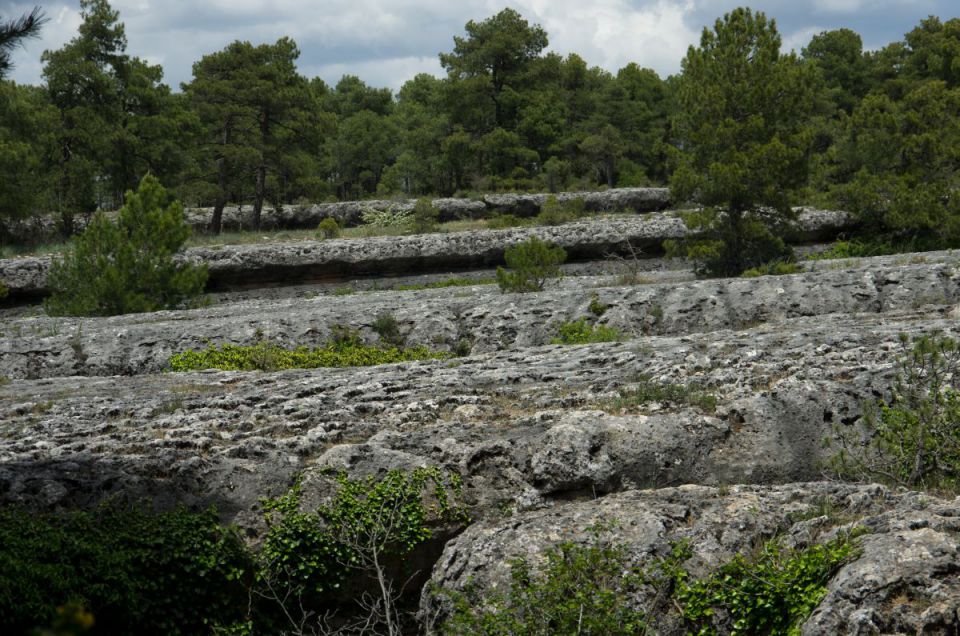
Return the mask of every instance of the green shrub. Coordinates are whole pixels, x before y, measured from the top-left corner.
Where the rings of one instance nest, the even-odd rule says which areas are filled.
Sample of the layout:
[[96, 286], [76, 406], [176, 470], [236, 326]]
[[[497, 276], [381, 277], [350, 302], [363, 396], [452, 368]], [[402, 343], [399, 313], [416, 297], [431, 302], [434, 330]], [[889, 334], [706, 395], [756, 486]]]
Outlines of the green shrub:
[[644, 574], [631, 566], [626, 547], [594, 539], [592, 544], [583, 546], [567, 541], [547, 550], [544, 555], [546, 562], [541, 572], [534, 572], [525, 559], [516, 559], [511, 562], [510, 591], [504, 594], [488, 593], [481, 596], [469, 588], [464, 594], [440, 592], [453, 600], [454, 611], [450, 619], [444, 624], [442, 633], [457, 636], [511, 636], [515, 635], [548, 636], [559, 634], [612, 635], [631, 635], [645, 632], [644, 614], [634, 603], [644, 584]]
[[330, 341], [325, 347], [314, 348], [302, 347], [287, 349], [268, 342], [261, 342], [250, 346], [223, 344], [219, 347], [211, 344], [207, 349], [199, 351], [189, 350], [171, 356], [170, 369], [176, 372], [215, 369], [237, 371], [268, 371], [328, 367], [371, 366], [416, 360], [445, 359], [451, 357], [451, 353], [432, 351], [422, 346], [410, 348], [383, 348], [365, 345], [359, 341], [339, 342]]
[[216, 511], [190, 512], [184, 509], [160, 513], [115, 504], [102, 506], [94, 511], [57, 514], [38, 514], [10, 508], [0, 508], [0, 633], [27, 634], [35, 626], [52, 624], [60, 607], [81, 606], [93, 614], [97, 633], [162, 634], [192, 634], [208, 632], [211, 624], [227, 624], [243, 618], [249, 600], [244, 579], [252, 574], [252, 561], [236, 531], [219, 526]]
[[590, 325], [584, 317], [577, 321], [560, 324], [558, 328], [559, 336], [550, 340], [551, 344], [561, 344], [570, 345], [609, 342], [615, 342], [624, 339], [624, 334], [617, 329], [603, 325]]
[[142, 180], [137, 192], [128, 192], [126, 201], [115, 223], [99, 212], [83, 233], [72, 241], [70, 250], [61, 259], [54, 259], [48, 278], [51, 295], [44, 303], [47, 314], [54, 315], [103, 316], [175, 308], [189, 302], [202, 292], [207, 275], [205, 268], [176, 262], [173, 257], [179, 251], [190, 234], [190, 228], [184, 220], [182, 205], [171, 198], [155, 178], [149, 175]]
[[859, 426], [836, 426], [835, 439], [827, 440], [827, 445], [839, 447], [829, 463], [839, 476], [880, 481], [889, 484], [911, 488], [957, 490], [960, 485], [960, 392], [955, 387], [957, 373], [960, 369], [960, 344], [951, 338], [923, 336], [914, 340], [912, 346], [903, 334], [900, 339], [905, 350], [898, 362], [891, 399], [866, 405]]
[[486, 226], [490, 229], [505, 229], [523, 226], [529, 224], [523, 219], [521, 219], [511, 214], [499, 214], [489, 219]]
[[299, 481], [283, 496], [263, 501], [268, 529], [260, 554], [261, 562], [258, 578], [262, 589], [260, 594], [283, 605], [283, 613], [310, 612], [311, 607], [337, 591], [351, 576], [362, 575], [370, 577], [379, 583], [376, 618], [388, 624], [391, 634], [400, 622], [395, 604], [403, 590], [393, 582], [389, 572], [419, 545], [431, 538], [437, 524], [460, 525], [468, 521], [466, 510], [461, 504], [462, 486], [458, 474], [444, 475], [436, 467], [422, 467], [409, 471], [394, 469], [379, 478], [352, 480], [342, 473], [335, 476], [336, 492], [330, 500], [311, 511], [303, 508]]
[[683, 405], [689, 405], [710, 413], [715, 411], [717, 403], [717, 397], [695, 384], [676, 384], [656, 382], [648, 379], [642, 379], [635, 387], [621, 390], [619, 396], [608, 402], [604, 402], [604, 407], [614, 413], [619, 413], [652, 403]]
[[0, 299], [4, 298], [9, 294], [9, 290], [6, 286], [1, 280], [0, 283]]
[[556, 196], [550, 195], [544, 202], [536, 219], [537, 224], [542, 225], [558, 225], [574, 221], [579, 219], [586, 215], [585, 202], [582, 198], [569, 199], [562, 202], [559, 201]]
[[406, 291], [455, 287], [482, 285], [487, 285], [496, 283], [496, 278], [479, 278], [475, 279], [469, 278], [451, 278], [444, 280], [421, 284], [407, 284], [397, 285], [393, 290], [400, 291]]
[[373, 331], [377, 333], [383, 343], [391, 347], [402, 348], [405, 344], [405, 339], [400, 332], [399, 325], [396, 319], [392, 314], [384, 312], [377, 315], [372, 325]]
[[425, 198], [417, 199], [411, 215], [411, 222], [414, 233], [425, 233], [435, 231], [439, 225], [439, 210], [435, 208], [430, 200]]
[[873, 239], [856, 239], [848, 241], [838, 241], [830, 245], [828, 249], [808, 256], [807, 260], [821, 260], [868, 257], [894, 254], [903, 252], [918, 251], [915, 245], [911, 244], [896, 245], [891, 242], [875, 238]]
[[527, 292], [542, 291], [547, 281], [561, 276], [560, 266], [566, 259], [566, 251], [558, 246], [554, 246], [534, 236], [526, 241], [506, 249], [505, 254], [506, 265], [513, 271], [508, 271], [501, 267], [497, 267], [496, 276], [498, 284], [502, 292]]
[[588, 310], [597, 317], [603, 316], [609, 308], [609, 305], [601, 302], [597, 294], [593, 294], [590, 302], [588, 306]]
[[857, 547], [851, 536], [845, 535], [825, 544], [817, 544], [803, 549], [786, 548], [776, 539], [766, 542], [754, 559], [739, 554], [704, 579], [695, 580], [679, 565], [693, 555], [685, 543], [675, 544], [672, 556], [660, 563], [660, 569], [673, 583], [672, 595], [687, 625], [689, 634], [729, 634], [733, 636], [746, 636], [756, 634], [797, 634], [799, 626], [827, 594], [826, 585], [837, 571], [857, 555]]
[[317, 229], [317, 234], [318, 238], [331, 239], [339, 237], [341, 232], [338, 222], [333, 217], [326, 217], [319, 222]]
[[376, 228], [408, 228], [412, 225], [413, 209], [405, 209], [392, 205], [383, 210], [368, 207], [364, 208], [361, 214], [364, 223], [369, 226]]
[[746, 278], [751, 278], [769, 275], [774, 275], [774, 276], [794, 274], [804, 271], [802, 266], [794, 262], [790, 261], [777, 260], [757, 267], [746, 270], [740, 276]]

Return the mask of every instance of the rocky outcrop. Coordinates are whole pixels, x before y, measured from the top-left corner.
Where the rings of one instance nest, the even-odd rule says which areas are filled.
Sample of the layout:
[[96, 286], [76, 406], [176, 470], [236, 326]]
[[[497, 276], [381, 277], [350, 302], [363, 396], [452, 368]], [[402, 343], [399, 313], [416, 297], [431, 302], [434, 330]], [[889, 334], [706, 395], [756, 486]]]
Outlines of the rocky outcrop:
[[[628, 492], [475, 524], [448, 544], [433, 573], [434, 586], [462, 591], [468, 583], [482, 591], [503, 593], [510, 588], [510, 561], [519, 557], [539, 568], [546, 550], [564, 540], [583, 545], [602, 540], [625, 546], [632, 565], [653, 569], [654, 561], [667, 557], [674, 542], [687, 541], [694, 555], [683, 566], [695, 577], [703, 577], [738, 554], [749, 554], [759, 544], [778, 536], [785, 547], [803, 548], [861, 527], [868, 533], [856, 539], [860, 552], [832, 577], [823, 600], [801, 626], [801, 634], [857, 634], [954, 633], [960, 630], [960, 558], [956, 537], [960, 529], [960, 502], [910, 493], [892, 492], [881, 487], [817, 483], [799, 483], [773, 487], [740, 486], [724, 489], [696, 486]], [[687, 627], [678, 619], [675, 606], [664, 603], [656, 585], [649, 585], [635, 603], [646, 610], [649, 626], [664, 636], [687, 633]], [[427, 589], [421, 602], [424, 615], [442, 614], [441, 602]], [[607, 530], [594, 531], [598, 524]]]
[[[570, 260], [602, 258], [609, 253], [623, 251], [629, 241], [633, 248], [649, 255], [661, 254], [663, 240], [688, 236], [689, 231], [678, 216], [657, 213], [640, 216], [618, 216], [590, 219], [560, 226], [423, 234], [409, 236], [286, 242], [189, 248], [184, 255], [186, 261], [206, 264], [210, 274], [208, 285], [210, 289], [315, 281], [331, 281], [351, 277], [465, 269], [502, 264], [504, 249], [534, 235], [564, 247]], [[37, 297], [46, 293], [46, 275], [50, 257], [25, 257], [0, 261], [0, 281], [9, 289], [11, 297]], [[807, 210], [800, 214], [796, 239], [800, 241], [821, 240], [851, 226], [851, 218], [847, 213]]]
[[[544, 345], [558, 335], [559, 324], [584, 318], [619, 330], [627, 338], [742, 328], [799, 316], [824, 316], [837, 313], [879, 313], [918, 308], [927, 305], [942, 307], [960, 302], [960, 275], [955, 266], [958, 256], [944, 256], [945, 262], [894, 266], [880, 262], [852, 270], [822, 269], [795, 275], [744, 279], [725, 279], [619, 287], [578, 288], [573, 285], [536, 294], [501, 294], [494, 285], [459, 288], [454, 295], [449, 289], [374, 293], [267, 301], [241, 301], [195, 310], [121, 316], [106, 319], [30, 317], [7, 320], [0, 330], [0, 374], [11, 378], [156, 373], [164, 370], [172, 353], [207, 347], [207, 343], [253, 344], [262, 338], [286, 346], [322, 346], [338, 324], [360, 330], [370, 343], [378, 341], [372, 326], [376, 317], [384, 313], [394, 316], [408, 344], [449, 350], [466, 338], [476, 353]], [[589, 309], [594, 298], [608, 309], [598, 318]]]

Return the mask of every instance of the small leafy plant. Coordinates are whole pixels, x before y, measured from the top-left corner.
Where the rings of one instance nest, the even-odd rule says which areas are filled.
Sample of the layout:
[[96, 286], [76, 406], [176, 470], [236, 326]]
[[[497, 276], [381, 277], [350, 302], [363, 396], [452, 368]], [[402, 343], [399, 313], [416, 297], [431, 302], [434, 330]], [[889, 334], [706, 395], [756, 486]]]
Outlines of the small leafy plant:
[[417, 199], [411, 214], [411, 222], [412, 228], [415, 233], [425, 233], [435, 231], [439, 225], [439, 210], [435, 208], [430, 200], [425, 198]]
[[572, 345], [620, 341], [624, 339], [624, 334], [615, 328], [603, 325], [592, 325], [587, 322], [586, 318], [582, 318], [576, 321], [559, 324], [558, 331], [559, 335], [551, 340], [550, 344], [557, 344]]
[[715, 411], [717, 403], [717, 397], [695, 384], [677, 384], [657, 382], [649, 379], [643, 379], [633, 388], [621, 390], [619, 396], [602, 404], [605, 408], [613, 413], [627, 412], [651, 403], [693, 406], [707, 413], [711, 413]]
[[505, 260], [510, 271], [498, 266], [496, 273], [497, 282], [502, 292], [529, 292], [542, 291], [548, 280], [561, 277], [560, 265], [566, 260], [566, 251], [561, 247], [552, 245], [534, 236], [526, 241], [505, 249]]
[[327, 217], [322, 219], [318, 225], [316, 234], [318, 238], [331, 239], [339, 237], [341, 232], [338, 222], [333, 217]]
[[804, 271], [802, 266], [795, 262], [786, 260], [779, 260], [770, 262], [757, 267], [745, 270], [740, 276], [744, 278], [752, 278], [769, 275], [778, 276], [799, 273]]

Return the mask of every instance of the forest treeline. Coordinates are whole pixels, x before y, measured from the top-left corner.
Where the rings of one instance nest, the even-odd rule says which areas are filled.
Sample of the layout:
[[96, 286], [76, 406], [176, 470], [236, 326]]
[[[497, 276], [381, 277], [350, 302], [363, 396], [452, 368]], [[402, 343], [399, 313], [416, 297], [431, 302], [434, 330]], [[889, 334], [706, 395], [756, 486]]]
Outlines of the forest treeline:
[[[545, 52], [549, 34], [508, 8], [481, 22], [470, 21], [440, 58], [446, 77], [421, 74], [407, 81], [396, 94], [346, 74], [335, 86], [297, 72], [298, 45], [288, 37], [267, 45], [238, 41], [193, 63], [192, 79], [175, 90], [163, 83], [162, 68], [129, 54], [121, 15], [105, 0], [81, 0], [82, 23], [76, 36], [59, 50], [43, 52], [43, 82], [38, 86], [0, 82], [0, 222], [42, 213], [54, 213], [65, 235], [72, 233], [74, 217], [99, 209], [115, 209], [148, 172], [190, 206], [214, 206], [217, 214], [227, 203], [270, 204], [386, 196], [453, 195], [479, 191], [588, 189], [597, 187], [671, 184], [678, 169], [678, 151], [687, 143], [684, 106], [723, 99], [712, 82], [683, 82], [683, 76], [697, 71], [685, 60], [683, 73], [665, 79], [632, 62], [612, 75], [577, 56]], [[790, 148], [799, 148], [805, 160], [800, 182], [790, 185], [808, 201], [822, 201], [871, 213], [885, 228], [908, 228], [913, 234], [955, 232], [960, 152], [960, 19], [943, 20], [930, 16], [895, 42], [875, 51], [865, 51], [860, 35], [845, 28], [815, 35], [795, 60], [806, 86], [794, 115], [803, 119], [791, 129]], [[763, 114], [725, 109], [722, 115], [738, 125]], [[710, 132], [723, 144], [723, 125]]]

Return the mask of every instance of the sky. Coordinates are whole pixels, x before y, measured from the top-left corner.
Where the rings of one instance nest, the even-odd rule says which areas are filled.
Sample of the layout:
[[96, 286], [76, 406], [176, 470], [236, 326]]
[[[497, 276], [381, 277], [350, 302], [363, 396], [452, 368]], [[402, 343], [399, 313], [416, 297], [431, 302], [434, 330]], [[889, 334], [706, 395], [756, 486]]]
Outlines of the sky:
[[[333, 86], [345, 74], [357, 75], [371, 86], [398, 89], [405, 81], [422, 72], [444, 76], [437, 54], [452, 51], [454, 35], [463, 35], [468, 20], [482, 21], [509, 6], [548, 31], [549, 50], [560, 54], [577, 53], [590, 64], [614, 72], [631, 62], [654, 69], [663, 77], [676, 73], [689, 45], [698, 43], [701, 30], [746, 0], [434, 0], [112, 0], [126, 28], [129, 53], [164, 67], [164, 81], [176, 90], [191, 78], [192, 64], [206, 54], [220, 50], [236, 39], [269, 44], [284, 36], [292, 37], [300, 47], [299, 71], [307, 77], [320, 77]], [[900, 38], [929, 14], [946, 20], [960, 15], [959, 0], [754, 0], [749, 6], [776, 19], [785, 47], [799, 50], [818, 32], [845, 27], [860, 32], [867, 49], [876, 49]], [[20, 83], [42, 83], [42, 51], [59, 48], [76, 36], [81, 21], [79, 0], [0, 0], [0, 19], [10, 20], [39, 5], [49, 18], [40, 37], [14, 52], [10, 78]]]

